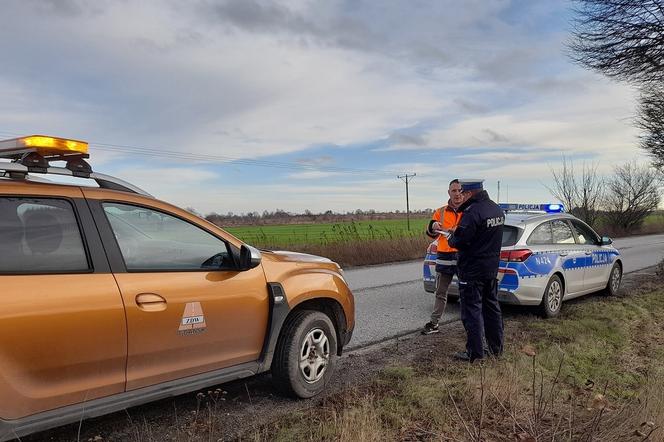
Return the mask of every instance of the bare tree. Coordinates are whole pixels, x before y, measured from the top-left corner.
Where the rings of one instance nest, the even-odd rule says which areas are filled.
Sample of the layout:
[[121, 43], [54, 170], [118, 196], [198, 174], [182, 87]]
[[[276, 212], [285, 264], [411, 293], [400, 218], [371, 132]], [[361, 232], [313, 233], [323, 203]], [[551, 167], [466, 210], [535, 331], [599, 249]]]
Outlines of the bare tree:
[[647, 166], [638, 165], [635, 161], [624, 165], [615, 167], [613, 176], [607, 180], [607, 192], [605, 200], [605, 205], [607, 212], [607, 218], [610, 223], [628, 232], [641, 225], [647, 216], [657, 209], [660, 199], [658, 188], [659, 184], [659, 178], [656, 170]]
[[573, 38], [569, 45], [572, 51], [571, 57], [583, 66], [600, 72], [610, 77], [637, 83], [660, 83], [664, 81], [664, 0], [576, 0], [576, 17]]
[[664, 0], [575, 0], [577, 6], [572, 39], [569, 44], [571, 58], [580, 65], [621, 81], [626, 81], [640, 88], [641, 92], [639, 113], [635, 124], [644, 132], [641, 136], [641, 147], [651, 154], [655, 166], [664, 172], [664, 119], [662, 115], [664, 111], [664, 31]]
[[604, 196], [604, 181], [597, 173], [597, 164], [588, 164], [584, 162], [582, 168], [580, 177], [576, 176], [573, 163], [563, 156], [561, 168], [557, 169], [551, 168], [552, 175], [554, 180], [554, 187], [546, 187], [552, 195], [560, 200], [568, 209], [572, 213], [583, 220], [591, 226], [595, 226], [600, 214], [599, 210]]
[[567, 209], [570, 210], [576, 205], [576, 179], [574, 175], [573, 163], [569, 162], [564, 155], [562, 158], [562, 165], [560, 169], [556, 169], [550, 167], [551, 172], [554, 180], [554, 184], [553, 188], [546, 186], [550, 193], [564, 204]]
[[589, 164], [583, 163], [579, 185], [577, 191], [578, 202], [576, 215], [590, 225], [595, 227], [600, 214], [600, 206], [603, 201], [605, 184], [603, 179], [597, 173], [598, 164]]
[[642, 90], [639, 109], [639, 115], [637, 119], [637, 126], [642, 130], [641, 139], [641, 146], [644, 150], [648, 151], [653, 158], [653, 165], [664, 172], [664, 85], [650, 85]]

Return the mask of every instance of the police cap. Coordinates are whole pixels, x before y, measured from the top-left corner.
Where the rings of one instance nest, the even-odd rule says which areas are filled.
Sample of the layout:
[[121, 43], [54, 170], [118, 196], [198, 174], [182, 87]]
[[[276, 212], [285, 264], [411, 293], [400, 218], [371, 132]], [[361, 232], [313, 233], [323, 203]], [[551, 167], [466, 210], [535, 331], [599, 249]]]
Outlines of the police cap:
[[463, 191], [481, 190], [483, 189], [483, 185], [484, 179], [459, 179], [459, 182], [461, 186]]

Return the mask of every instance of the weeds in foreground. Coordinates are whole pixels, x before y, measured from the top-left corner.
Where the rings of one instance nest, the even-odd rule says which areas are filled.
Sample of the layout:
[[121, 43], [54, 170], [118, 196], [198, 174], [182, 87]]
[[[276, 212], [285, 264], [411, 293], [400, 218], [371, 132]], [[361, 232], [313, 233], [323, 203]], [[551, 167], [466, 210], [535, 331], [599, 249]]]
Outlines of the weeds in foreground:
[[[545, 321], [529, 318], [512, 322], [509, 340], [522, 343], [516, 348], [511, 348], [502, 359], [471, 365], [454, 363], [443, 355], [423, 356], [411, 366], [398, 366], [384, 369], [373, 383], [327, 398], [322, 406], [312, 408], [281, 421], [278, 427], [267, 425], [253, 435], [254, 440], [382, 440], [546, 442], [563, 441], [619, 441], [664, 441], [664, 367], [664, 293], [661, 289], [652, 293], [635, 291], [632, 297], [599, 298], [591, 302], [573, 304], [567, 307], [563, 318]], [[368, 432], [361, 435], [349, 432], [358, 425]]]

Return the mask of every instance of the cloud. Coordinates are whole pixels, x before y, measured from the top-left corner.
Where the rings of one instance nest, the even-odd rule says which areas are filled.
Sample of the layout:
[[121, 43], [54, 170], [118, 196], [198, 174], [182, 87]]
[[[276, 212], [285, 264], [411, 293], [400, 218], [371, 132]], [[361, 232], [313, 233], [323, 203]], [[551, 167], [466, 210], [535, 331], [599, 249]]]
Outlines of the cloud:
[[334, 158], [330, 155], [324, 155], [319, 157], [311, 158], [297, 158], [296, 162], [303, 165], [316, 166], [326, 166], [330, 165], [334, 163]]
[[[301, 164], [303, 172], [276, 167], [255, 172], [238, 163], [200, 171], [187, 159], [132, 157], [118, 152], [94, 151], [93, 167], [107, 168], [162, 196], [204, 210], [254, 211], [259, 204], [289, 209], [387, 208], [402, 207], [403, 189], [391, 170], [418, 172], [413, 184], [412, 204], [431, 207], [444, 191], [449, 175], [481, 174], [492, 180], [514, 178], [514, 189], [547, 175], [548, 164], [564, 154], [580, 159], [601, 159], [603, 168], [640, 154], [631, 121], [635, 94], [626, 86], [608, 82], [569, 63], [562, 53], [569, 13], [562, 2], [519, 0], [419, 1], [271, 0], [113, 1], [4, 1], [0, 24], [0, 51], [3, 55], [3, 69], [0, 73], [0, 130], [22, 133], [44, 132], [104, 143], [191, 153]], [[334, 173], [333, 167], [372, 170], [368, 173]], [[384, 181], [376, 181], [377, 170], [386, 172]]]
[[426, 145], [426, 140], [422, 136], [417, 134], [413, 135], [405, 133], [400, 133], [396, 132], [391, 134], [387, 139], [388, 144], [391, 146], [422, 146]]
[[335, 177], [342, 175], [342, 174], [337, 172], [313, 171], [306, 171], [304, 172], [300, 172], [291, 174], [288, 176], [292, 179], [305, 180], [318, 180], [326, 178]]

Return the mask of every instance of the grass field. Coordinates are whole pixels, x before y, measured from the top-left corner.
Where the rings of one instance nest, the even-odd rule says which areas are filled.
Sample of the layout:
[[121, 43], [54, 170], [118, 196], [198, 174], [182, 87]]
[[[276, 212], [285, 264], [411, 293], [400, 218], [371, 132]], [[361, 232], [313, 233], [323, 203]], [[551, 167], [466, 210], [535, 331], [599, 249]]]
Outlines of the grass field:
[[[302, 246], [311, 245], [323, 245], [344, 242], [349, 242], [379, 240], [397, 240], [404, 238], [421, 236], [430, 218], [410, 219], [410, 230], [407, 229], [407, 221], [403, 219], [326, 223], [271, 225], [231, 227], [223, 227], [230, 233], [250, 244], [260, 247], [280, 247], [298, 245]], [[664, 212], [659, 211], [648, 216], [639, 230], [631, 234], [644, 234], [659, 233], [664, 231]], [[624, 235], [607, 226], [600, 225], [597, 230], [615, 237]]]
[[224, 229], [247, 243], [258, 246], [282, 246], [316, 244], [329, 244], [339, 242], [367, 240], [396, 239], [407, 237], [422, 236], [429, 218], [410, 219], [410, 232], [407, 228], [407, 221], [403, 219], [330, 223], [254, 226], [230, 227]]

